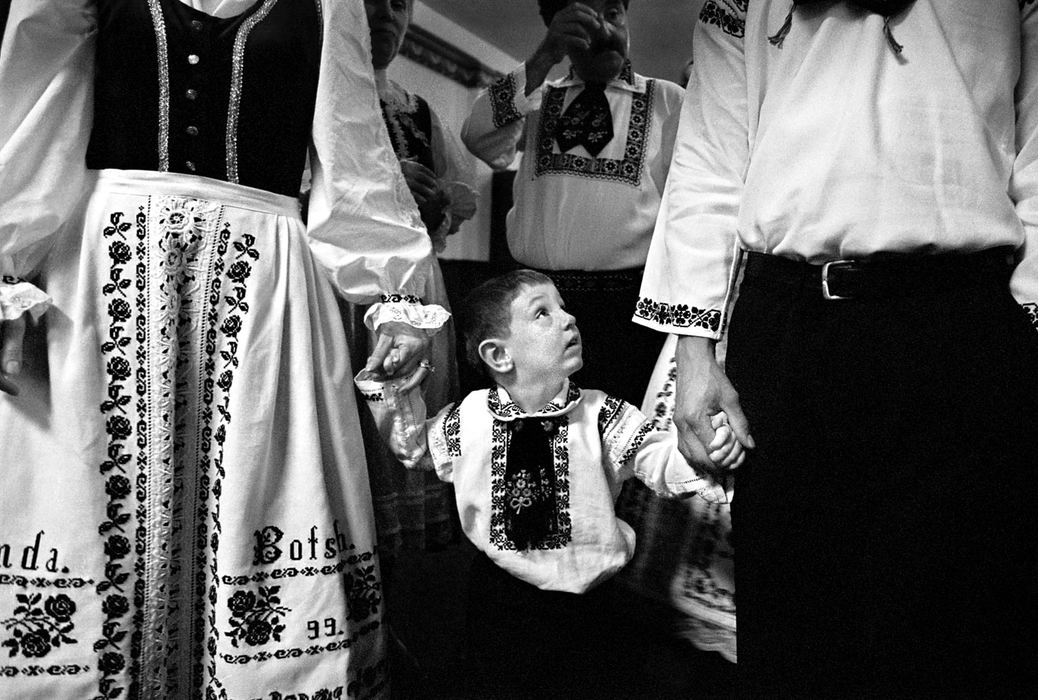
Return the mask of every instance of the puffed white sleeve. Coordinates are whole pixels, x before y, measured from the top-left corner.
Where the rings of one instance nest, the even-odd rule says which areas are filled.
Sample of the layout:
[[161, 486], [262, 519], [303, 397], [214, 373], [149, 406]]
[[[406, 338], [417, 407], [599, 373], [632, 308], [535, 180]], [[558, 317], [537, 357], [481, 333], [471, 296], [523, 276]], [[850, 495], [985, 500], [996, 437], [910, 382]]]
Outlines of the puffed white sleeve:
[[371, 63], [369, 33], [363, 0], [343, 0], [323, 4], [323, 40], [310, 155], [311, 187], [307, 222], [311, 250], [339, 293], [350, 302], [374, 304], [367, 317], [369, 328], [387, 321], [402, 321], [417, 328], [438, 329], [449, 315], [440, 306], [420, 304], [420, 294], [432, 272], [432, 247], [394, 153], [380, 111]]
[[92, 121], [92, 101], [96, 15], [93, 0], [15, 0], [11, 3], [0, 49], [0, 253], [0, 320], [11, 320], [26, 312], [37, 316], [49, 306], [49, 296], [29, 282], [56, 235], [80, 201], [86, 173], [85, 154]]
[[461, 140], [471, 153], [496, 170], [507, 168], [514, 162], [523, 135], [527, 116], [541, 107], [543, 87], [539, 87], [526, 96], [526, 67], [524, 62], [511, 72], [481, 91], [474, 102], [469, 115], [462, 127]]
[[[748, 153], [747, 83], [742, 32], [732, 30], [745, 23], [745, 3], [723, 3], [724, 9], [719, 8], [719, 0], [707, 0], [694, 30], [694, 64], [682, 108], [673, 156], [647, 260], [640, 296], [633, 321], [669, 333], [719, 338], [724, 328], [724, 316], [734, 280], [738, 217]], [[719, 13], [724, 13], [724, 21], [718, 21]]]
[[463, 222], [472, 218], [477, 210], [478, 194], [473, 186], [474, 176], [472, 165], [469, 158], [463, 153], [458, 137], [444, 126], [435, 111], [430, 109], [432, 140], [431, 147], [434, 164], [434, 171], [442, 187], [448, 195], [449, 203], [444, 212], [445, 216], [437, 230], [429, 232], [435, 252], [439, 253], [445, 249], [447, 237], [457, 232]]
[[1028, 314], [1033, 327], [1038, 331], [1038, 3], [1030, 2], [1021, 6], [1021, 72], [1016, 89], [1016, 127], [1017, 155], [1010, 183], [1010, 193], [1025, 232], [1025, 242], [1019, 253], [1020, 259], [1011, 279], [1011, 289], [1014, 296]]
[[724, 487], [708, 476], [696, 471], [679, 452], [676, 435], [670, 431], [659, 430], [639, 409], [620, 399], [606, 396], [597, 418], [603, 446], [603, 460], [621, 481], [632, 477], [637, 478], [658, 495], [671, 497], [695, 495], [709, 502], [726, 503], [728, 499]]

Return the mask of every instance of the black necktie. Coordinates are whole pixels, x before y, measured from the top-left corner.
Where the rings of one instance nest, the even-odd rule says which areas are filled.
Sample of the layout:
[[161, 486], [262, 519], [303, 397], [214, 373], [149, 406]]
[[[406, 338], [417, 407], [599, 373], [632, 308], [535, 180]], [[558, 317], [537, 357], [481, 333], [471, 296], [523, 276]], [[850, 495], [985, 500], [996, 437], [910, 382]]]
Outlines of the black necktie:
[[504, 477], [505, 483], [504, 515], [506, 536], [520, 552], [535, 548], [544, 542], [549, 535], [557, 531], [557, 506], [555, 492], [556, 485], [552, 439], [558, 428], [555, 420], [544, 418], [521, 418], [511, 421]]
[[556, 140], [562, 152], [566, 152], [578, 145], [582, 145], [592, 157], [596, 157], [614, 136], [611, 111], [604, 90], [606, 85], [588, 83], [583, 90], [570, 104], [560, 118], [556, 132]]

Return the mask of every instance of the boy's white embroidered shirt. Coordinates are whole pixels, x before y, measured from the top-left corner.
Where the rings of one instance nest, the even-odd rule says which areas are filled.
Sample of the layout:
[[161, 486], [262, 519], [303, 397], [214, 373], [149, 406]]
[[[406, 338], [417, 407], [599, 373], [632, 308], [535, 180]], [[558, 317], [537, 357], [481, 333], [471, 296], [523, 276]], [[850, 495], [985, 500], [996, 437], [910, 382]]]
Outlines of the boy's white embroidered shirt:
[[[673, 435], [656, 429], [636, 407], [596, 390], [582, 390], [568, 382], [560, 393], [539, 412], [525, 414], [502, 387], [470, 393], [461, 403], [447, 407], [426, 423], [428, 452], [416, 460], [414, 427], [405, 418], [422, 414], [411, 410], [407, 398], [386, 400], [391, 391], [379, 390], [377, 384], [357, 382], [394, 452], [406, 452], [412, 465], [435, 469], [440, 479], [454, 484], [461, 525], [468, 539], [497, 565], [518, 578], [543, 589], [582, 593], [613, 575], [631, 559], [636, 541], [632, 529], [615, 515], [614, 504], [623, 481], [635, 476], [661, 494], [679, 495], [696, 494], [714, 502], [727, 500], [721, 486], [694, 471], [678, 452]], [[517, 418], [545, 417], [559, 424], [553, 442], [557, 510], [554, 534], [536, 548], [518, 552], [504, 531], [505, 469], [510, 423]]]

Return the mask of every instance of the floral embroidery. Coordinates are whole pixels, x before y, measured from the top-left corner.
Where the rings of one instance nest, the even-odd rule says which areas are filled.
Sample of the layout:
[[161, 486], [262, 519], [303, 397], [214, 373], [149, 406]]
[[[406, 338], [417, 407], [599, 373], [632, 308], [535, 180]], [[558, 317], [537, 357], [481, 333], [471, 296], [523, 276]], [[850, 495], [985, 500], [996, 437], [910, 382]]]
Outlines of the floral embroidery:
[[78, 641], [68, 635], [75, 629], [72, 618], [77, 608], [76, 604], [65, 594], [50, 596], [40, 605], [42, 594], [17, 594], [16, 599], [19, 604], [14, 610], [11, 618], [3, 620], [0, 624], [11, 636], [2, 642], [0, 646], [9, 647], [11, 658], [19, 654], [26, 658], [41, 658], [64, 644], [74, 644]]
[[645, 93], [631, 96], [631, 110], [623, 159], [589, 158], [570, 153], [556, 153], [556, 134], [561, 120], [567, 88], [547, 88], [544, 98], [537, 138], [537, 159], [535, 163], [535, 175], [539, 177], [546, 174], [571, 174], [585, 177], [617, 181], [636, 187], [640, 185], [651, 122], [655, 88], [655, 80], [646, 80]]
[[1023, 309], [1027, 314], [1030, 321], [1035, 330], [1038, 330], [1038, 304], [1034, 303], [1026, 303], [1021, 305]]
[[291, 611], [287, 607], [280, 605], [279, 586], [259, 587], [258, 594], [250, 590], [237, 590], [228, 601], [228, 607], [231, 611], [230, 628], [226, 633], [235, 647], [239, 647], [239, 640], [251, 646], [260, 646], [272, 640], [281, 641], [281, 634], [285, 629], [285, 625], [281, 624], [281, 617]]
[[493, 123], [496, 128], [502, 128], [523, 118], [522, 114], [515, 108], [514, 99], [517, 92], [517, 84], [514, 76], [509, 74], [490, 85], [488, 89], [492, 110]]
[[[487, 407], [490, 413], [499, 419], [507, 420], [525, 415], [524, 411], [513, 400], [502, 404], [500, 395], [497, 389], [492, 389], [488, 392], [487, 401]], [[562, 403], [553, 399], [540, 410], [534, 413], [549, 416], [561, 412], [582, 397], [579, 387], [571, 381], [568, 388], [566, 396]]]
[[719, 27], [726, 33], [734, 37], [741, 38], [745, 36], [745, 14], [747, 10], [748, 0], [707, 0], [702, 9], [699, 16], [700, 21], [707, 24], [713, 24]]
[[636, 316], [664, 325], [679, 327], [698, 327], [715, 332], [719, 330], [721, 318], [721, 310], [713, 309], [701, 309], [684, 305], [673, 305], [643, 297], [638, 302], [635, 312]]
[[[447, 413], [443, 422], [443, 430], [447, 448], [447, 452], [450, 457], [456, 458], [461, 456], [460, 423], [460, 404], [456, 403], [452, 407]], [[496, 393], [491, 390], [491, 394]]]
[[345, 576], [344, 585], [346, 591], [348, 611], [348, 619], [356, 622], [360, 622], [378, 613], [382, 599], [380, 594], [381, 584], [375, 572], [375, 567], [373, 563], [371, 566], [359, 568], [352, 573]]
[[[494, 419], [492, 431], [490, 543], [499, 550], [515, 550], [516, 546], [505, 533], [506, 523], [505, 511], [515, 494], [518, 483], [506, 484], [505, 475], [509, 434], [508, 425], [505, 421]], [[568, 417], [562, 416], [558, 421], [558, 429], [551, 441], [555, 474], [556, 521], [547, 537], [530, 549], [551, 550], [564, 548], [572, 539], [572, 523], [570, 513], [569, 457], [568, 446]], [[579, 396], [579, 391], [571, 381], [569, 397], [575, 391]], [[518, 494], [521, 499], [523, 489], [519, 487]], [[490, 396], [495, 396], [497, 392], [491, 389]], [[534, 495], [531, 491], [531, 503]], [[507, 408], [515, 404], [508, 404]]]
[[420, 296], [397, 293], [393, 294], [382, 294], [380, 299], [382, 303], [399, 303], [422, 304]]

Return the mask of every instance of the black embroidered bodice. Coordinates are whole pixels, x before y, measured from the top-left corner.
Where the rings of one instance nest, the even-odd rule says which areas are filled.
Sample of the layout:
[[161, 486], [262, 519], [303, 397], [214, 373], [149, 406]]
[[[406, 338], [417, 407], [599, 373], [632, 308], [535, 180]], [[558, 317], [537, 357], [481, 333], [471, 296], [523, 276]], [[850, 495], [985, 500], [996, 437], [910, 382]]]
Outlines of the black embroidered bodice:
[[424, 99], [416, 95], [409, 95], [408, 105], [399, 106], [381, 101], [382, 114], [391, 138], [394, 151], [398, 159], [411, 159], [423, 165], [431, 170], [435, 169], [431, 145], [432, 139], [432, 125], [430, 108]]
[[153, 170], [196, 174], [291, 196], [298, 196], [313, 116], [318, 80], [321, 22], [317, 2], [302, 0], [261, 0], [236, 18], [216, 19], [174, 0], [98, 0], [99, 12], [94, 124], [87, 153], [87, 167]]

